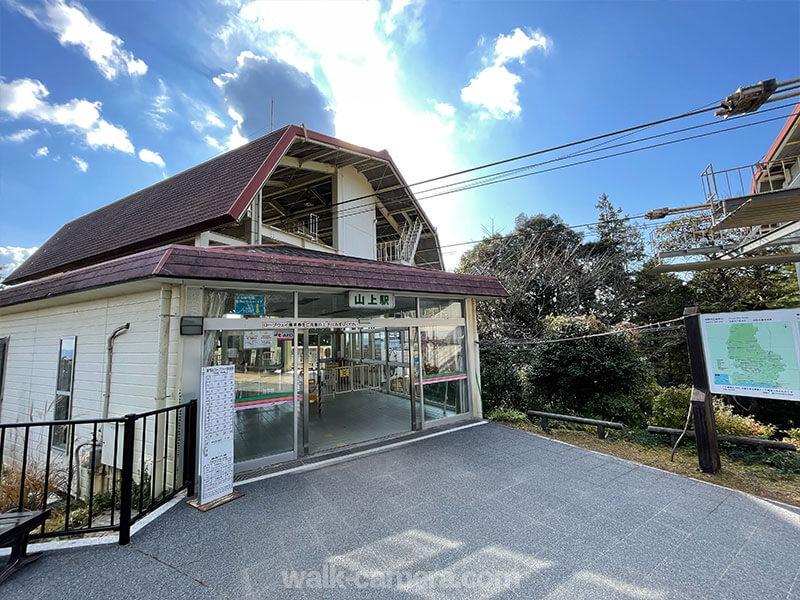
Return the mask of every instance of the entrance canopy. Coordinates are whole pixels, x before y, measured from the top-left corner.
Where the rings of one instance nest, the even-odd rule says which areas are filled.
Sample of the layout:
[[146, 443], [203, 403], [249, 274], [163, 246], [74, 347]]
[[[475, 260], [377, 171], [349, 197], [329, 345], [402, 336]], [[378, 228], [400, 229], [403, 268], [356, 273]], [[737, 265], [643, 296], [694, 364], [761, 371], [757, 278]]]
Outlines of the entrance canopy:
[[495, 277], [444, 272], [432, 269], [400, 265], [344, 256], [277, 244], [268, 245], [204, 247], [169, 245], [67, 272], [42, 278], [24, 285], [14, 286], [0, 291], [0, 308], [137, 280], [157, 279], [222, 281], [339, 288], [380, 290], [455, 295], [466, 297], [507, 297], [508, 293]]

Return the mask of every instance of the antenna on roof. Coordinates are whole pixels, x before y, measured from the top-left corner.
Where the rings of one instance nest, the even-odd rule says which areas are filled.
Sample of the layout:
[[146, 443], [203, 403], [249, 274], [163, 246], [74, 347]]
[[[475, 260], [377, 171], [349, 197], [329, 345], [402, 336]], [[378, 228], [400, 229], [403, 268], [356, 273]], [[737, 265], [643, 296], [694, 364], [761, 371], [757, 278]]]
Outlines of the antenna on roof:
[[270, 109], [270, 132], [274, 131], [274, 98], [271, 98]]

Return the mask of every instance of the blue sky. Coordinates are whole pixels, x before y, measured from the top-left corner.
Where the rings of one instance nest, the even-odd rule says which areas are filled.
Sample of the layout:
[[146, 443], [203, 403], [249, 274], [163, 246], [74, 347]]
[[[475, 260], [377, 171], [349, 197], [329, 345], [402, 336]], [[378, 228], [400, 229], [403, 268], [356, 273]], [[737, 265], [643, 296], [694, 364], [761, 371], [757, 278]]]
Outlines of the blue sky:
[[[299, 122], [357, 144], [390, 151], [409, 182], [687, 111], [717, 101], [738, 87], [772, 77], [784, 79], [800, 76], [800, 2], [421, 2], [257, 2], [237, 1], [92, 2], [0, 0], [0, 262], [12, 262], [43, 242], [65, 222], [267, 132], [269, 99], [275, 99], [275, 127]], [[699, 174], [709, 162], [724, 168], [758, 161], [779, 131], [781, 120], [742, 130], [423, 201], [444, 245], [479, 238], [486, 227], [509, 232], [518, 213], [558, 213], [570, 224], [593, 221], [597, 197], [604, 192], [630, 215], [657, 207], [696, 204], [703, 200]], [[711, 115], [681, 121], [675, 128], [714, 120]], [[447, 250], [446, 260], [452, 267], [464, 246]], [[764, 114], [759, 119], [788, 114], [787, 109]], [[753, 26], [769, 14], [769, 27]], [[647, 130], [650, 135], [671, 127]]]

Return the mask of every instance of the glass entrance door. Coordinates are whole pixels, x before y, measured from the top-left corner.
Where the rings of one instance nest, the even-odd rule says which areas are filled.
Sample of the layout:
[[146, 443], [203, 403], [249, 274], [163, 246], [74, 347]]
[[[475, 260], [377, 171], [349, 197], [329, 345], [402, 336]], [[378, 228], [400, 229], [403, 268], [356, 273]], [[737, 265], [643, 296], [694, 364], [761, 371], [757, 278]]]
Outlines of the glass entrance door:
[[295, 450], [293, 336], [291, 330], [264, 332], [260, 336], [247, 335], [252, 332], [234, 331], [208, 332], [206, 340], [206, 363], [210, 365], [235, 365], [234, 461], [236, 471], [246, 471], [268, 464], [293, 459]]
[[302, 405], [301, 453], [312, 454], [412, 430], [413, 424], [411, 402], [411, 352], [409, 330], [374, 327], [343, 329], [309, 329], [298, 334], [298, 360], [302, 360], [297, 378], [305, 387]]

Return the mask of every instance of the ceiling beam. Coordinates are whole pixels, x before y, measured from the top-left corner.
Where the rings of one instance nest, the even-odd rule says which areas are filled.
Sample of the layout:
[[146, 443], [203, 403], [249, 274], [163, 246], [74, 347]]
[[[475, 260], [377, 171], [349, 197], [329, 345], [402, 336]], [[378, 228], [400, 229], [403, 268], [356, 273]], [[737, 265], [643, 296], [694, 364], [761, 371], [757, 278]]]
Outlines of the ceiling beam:
[[379, 211], [388, 222], [399, 235], [402, 231], [398, 223], [385, 207], [379, 198], [376, 197], [376, 205]]
[[279, 166], [291, 167], [297, 169], [317, 172], [331, 174], [336, 171], [336, 167], [329, 164], [310, 160], [304, 161], [294, 157], [289, 156], [285, 156], [279, 161]]

